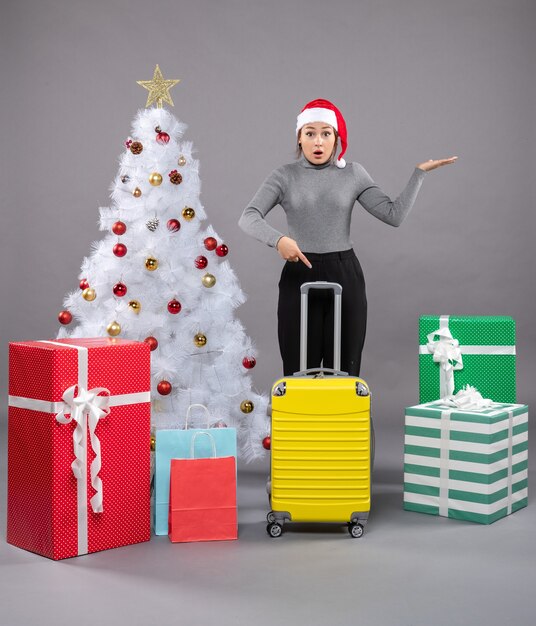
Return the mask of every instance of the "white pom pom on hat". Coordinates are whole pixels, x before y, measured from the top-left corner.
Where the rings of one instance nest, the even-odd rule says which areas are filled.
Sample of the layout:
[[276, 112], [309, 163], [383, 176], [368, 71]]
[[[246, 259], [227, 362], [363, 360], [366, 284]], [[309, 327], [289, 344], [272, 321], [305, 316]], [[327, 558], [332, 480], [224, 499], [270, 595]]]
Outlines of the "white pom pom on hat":
[[343, 169], [346, 165], [346, 161], [342, 158], [347, 148], [347, 132], [345, 120], [338, 108], [334, 104], [327, 100], [321, 99], [317, 99], [307, 103], [297, 117], [296, 135], [299, 131], [306, 123], [320, 122], [324, 122], [330, 125], [337, 130], [341, 143], [341, 152], [336, 161], [336, 166]]

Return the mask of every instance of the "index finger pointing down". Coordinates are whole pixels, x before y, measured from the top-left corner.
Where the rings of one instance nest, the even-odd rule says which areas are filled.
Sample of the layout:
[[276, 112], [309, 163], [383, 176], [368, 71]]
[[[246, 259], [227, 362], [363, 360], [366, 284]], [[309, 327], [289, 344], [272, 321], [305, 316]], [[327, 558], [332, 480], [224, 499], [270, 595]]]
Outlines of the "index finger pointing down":
[[312, 268], [312, 266], [311, 264], [305, 255], [300, 251], [298, 253], [299, 260], [300, 259], [307, 267]]

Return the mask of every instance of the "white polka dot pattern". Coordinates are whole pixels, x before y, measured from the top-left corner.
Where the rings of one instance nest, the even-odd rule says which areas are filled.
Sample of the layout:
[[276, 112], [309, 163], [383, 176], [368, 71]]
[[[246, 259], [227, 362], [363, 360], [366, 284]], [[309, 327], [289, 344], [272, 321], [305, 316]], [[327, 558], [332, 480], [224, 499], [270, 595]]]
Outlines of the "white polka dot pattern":
[[[59, 424], [54, 414], [10, 407], [8, 422], [8, 510], [7, 539], [9, 543], [54, 559], [76, 556], [78, 551], [77, 496], [77, 482], [72, 472], [74, 423]], [[93, 494], [89, 476], [89, 468], [95, 454], [88, 452], [88, 552], [92, 552], [150, 540], [150, 402], [133, 405], [112, 407], [109, 415], [99, 421], [96, 432], [101, 444], [104, 509], [103, 513], [93, 513], [89, 501]], [[78, 350], [37, 342], [10, 343], [9, 395], [58, 402], [67, 387], [78, 383]], [[113, 395], [150, 391], [150, 349], [146, 343], [104, 338], [56, 341], [63, 343], [88, 346], [88, 388], [107, 387]]]

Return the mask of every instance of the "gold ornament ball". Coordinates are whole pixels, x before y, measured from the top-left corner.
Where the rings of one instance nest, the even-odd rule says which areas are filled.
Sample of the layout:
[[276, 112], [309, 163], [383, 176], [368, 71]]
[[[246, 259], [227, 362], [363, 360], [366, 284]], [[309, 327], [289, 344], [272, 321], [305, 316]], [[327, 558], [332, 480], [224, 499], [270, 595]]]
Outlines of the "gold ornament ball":
[[133, 193], [133, 196], [137, 198], [141, 196], [142, 195], [142, 191], [137, 186], [132, 193]]
[[145, 266], [148, 271], [155, 271], [158, 267], [158, 261], [156, 258], [152, 257], [148, 257], [145, 261]]
[[141, 304], [139, 301], [135, 300], [130, 300], [132, 301], [129, 301], [128, 305], [132, 311], [133, 310], [136, 314], [139, 314], [141, 310]]
[[91, 301], [95, 300], [97, 296], [95, 290], [92, 288], [87, 288], [82, 291], [82, 297], [87, 301]]
[[184, 207], [182, 214], [183, 218], [187, 221], [191, 221], [195, 216], [195, 211], [193, 208], [189, 207]]
[[178, 165], [182, 167], [182, 166], [186, 165], [186, 158], [182, 155], [181, 154], [178, 160]]
[[121, 331], [121, 327], [119, 323], [115, 321], [112, 321], [107, 327], [107, 331], [110, 336], [114, 337], [120, 334]]
[[152, 434], [150, 438], [150, 450], [154, 452], [156, 449], [156, 439], [155, 435]]
[[198, 347], [202, 347], [206, 345], [207, 341], [207, 339], [205, 335], [201, 333], [199, 333], [195, 335], [194, 340], [194, 344]]
[[254, 403], [248, 400], [244, 400], [240, 405], [240, 408], [243, 413], [247, 414], [251, 413], [254, 409]]
[[149, 177], [149, 181], [152, 186], [159, 186], [162, 182], [163, 179], [161, 174], [157, 172], [152, 172]]
[[209, 288], [213, 287], [216, 283], [216, 280], [215, 276], [209, 273], [207, 273], [201, 278], [202, 282], [205, 287]]

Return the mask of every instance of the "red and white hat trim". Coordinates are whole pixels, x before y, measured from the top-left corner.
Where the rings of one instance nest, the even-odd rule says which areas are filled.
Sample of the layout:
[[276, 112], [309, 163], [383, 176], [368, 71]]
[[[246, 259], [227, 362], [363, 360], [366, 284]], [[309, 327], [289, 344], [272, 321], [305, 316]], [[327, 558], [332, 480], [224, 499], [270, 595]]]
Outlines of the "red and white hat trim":
[[296, 135], [305, 124], [316, 122], [323, 122], [332, 126], [338, 133], [341, 144], [341, 152], [335, 163], [337, 167], [342, 168], [346, 167], [346, 162], [343, 157], [347, 147], [347, 132], [345, 120], [337, 107], [329, 101], [322, 99], [319, 99], [308, 102], [297, 117]]
[[315, 108], [306, 109], [299, 114], [297, 118], [297, 122], [296, 135], [302, 127], [308, 123], [323, 122], [328, 124], [338, 131], [337, 119], [334, 111], [328, 109], [315, 107]]

